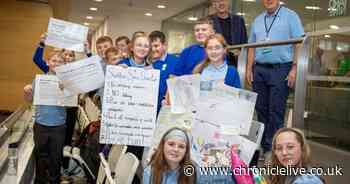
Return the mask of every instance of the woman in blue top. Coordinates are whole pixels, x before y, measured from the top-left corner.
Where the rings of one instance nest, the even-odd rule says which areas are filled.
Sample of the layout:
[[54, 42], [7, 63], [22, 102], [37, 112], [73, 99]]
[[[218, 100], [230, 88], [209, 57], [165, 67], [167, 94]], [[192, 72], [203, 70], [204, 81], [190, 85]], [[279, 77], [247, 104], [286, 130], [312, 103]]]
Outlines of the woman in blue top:
[[227, 45], [224, 38], [221, 34], [213, 34], [205, 41], [204, 45], [207, 57], [203, 62], [199, 64], [194, 68], [193, 73], [201, 73], [201, 87], [206, 86], [212, 86], [213, 81], [223, 81], [227, 85], [233, 87], [240, 88], [240, 80], [237, 70], [232, 66], [228, 66], [225, 58], [227, 51]]
[[272, 155], [271, 160], [272, 168], [284, 168], [288, 167], [293, 169], [295, 172], [305, 170], [307, 173], [292, 173], [288, 175], [272, 175], [270, 179], [271, 179], [271, 184], [322, 184], [324, 183], [322, 178], [314, 173], [311, 167], [310, 150], [309, 146], [306, 141], [304, 134], [300, 130], [293, 128], [282, 128], [277, 131], [273, 138], [272, 145]]
[[145, 168], [143, 176], [143, 183], [146, 184], [194, 184], [196, 179], [195, 172], [191, 173], [187, 177], [184, 172], [185, 168], [190, 168], [189, 173], [195, 170], [190, 158], [190, 141], [188, 136], [185, 131], [179, 128], [172, 128], [165, 133], [162, 138], [156, 151], [152, 156], [149, 165]]

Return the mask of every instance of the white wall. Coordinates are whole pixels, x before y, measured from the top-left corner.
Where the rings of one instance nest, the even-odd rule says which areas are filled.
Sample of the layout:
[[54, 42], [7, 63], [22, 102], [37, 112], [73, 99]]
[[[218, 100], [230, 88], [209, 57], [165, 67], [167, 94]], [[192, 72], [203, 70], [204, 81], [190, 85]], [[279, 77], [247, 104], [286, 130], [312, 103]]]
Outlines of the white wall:
[[158, 21], [150, 20], [149, 17], [136, 18], [130, 17], [124, 17], [120, 16], [116, 17], [117, 16], [111, 16], [108, 21], [109, 25], [109, 36], [110, 36], [114, 39], [120, 36], [124, 35], [129, 37], [130, 39], [134, 31], [144, 31], [148, 33], [155, 30], [160, 30], [161, 26], [161, 21]]

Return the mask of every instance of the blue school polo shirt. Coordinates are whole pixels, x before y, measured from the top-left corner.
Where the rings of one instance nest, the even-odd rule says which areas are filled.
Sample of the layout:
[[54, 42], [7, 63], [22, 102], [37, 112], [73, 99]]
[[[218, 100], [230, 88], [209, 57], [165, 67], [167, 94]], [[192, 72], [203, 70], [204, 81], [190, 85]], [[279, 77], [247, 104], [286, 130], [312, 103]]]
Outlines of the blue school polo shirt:
[[201, 63], [206, 57], [206, 55], [204, 47], [198, 44], [195, 44], [191, 46], [186, 48], [181, 52], [180, 57], [179, 63], [176, 67], [175, 70], [175, 74], [178, 75], [185, 75], [192, 74], [193, 70], [197, 64]]
[[[305, 35], [304, 31], [303, 26], [299, 17], [295, 12], [281, 5], [271, 16], [266, 11], [256, 17], [252, 25], [249, 39], [249, 43], [259, 42], [266, 41], [278, 41], [291, 39], [301, 37]], [[283, 45], [281, 46], [277, 46], [260, 48], [256, 48], [255, 55], [255, 61], [258, 63], [267, 63], [271, 64], [278, 63], [287, 63], [293, 61], [293, 54], [294, 52], [293, 45]], [[270, 27], [270, 31], [266, 31], [269, 29]]]
[[118, 65], [122, 64], [126, 64], [127, 66], [132, 67], [144, 68], [146, 66], [146, 62], [145, 62], [141, 64], [136, 64], [132, 58], [130, 57], [125, 59], [124, 59], [121, 61], [120, 62]]
[[168, 54], [168, 52], [164, 57], [160, 58], [160, 59], [153, 62], [152, 67], [155, 69], [160, 70], [159, 92], [158, 99], [158, 111], [160, 110], [161, 102], [164, 98], [166, 94], [167, 89], [167, 85], [166, 81], [169, 77], [172, 73], [172, 75], [176, 75], [175, 72], [175, 68], [179, 62], [179, 58], [172, 54]]

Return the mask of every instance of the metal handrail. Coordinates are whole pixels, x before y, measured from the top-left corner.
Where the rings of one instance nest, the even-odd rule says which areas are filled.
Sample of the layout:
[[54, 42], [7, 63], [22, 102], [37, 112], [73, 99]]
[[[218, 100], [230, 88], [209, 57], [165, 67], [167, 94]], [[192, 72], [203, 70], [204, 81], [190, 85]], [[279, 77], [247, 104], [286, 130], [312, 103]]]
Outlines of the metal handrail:
[[[338, 34], [348, 32], [350, 32], [350, 27], [344, 27], [337, 30], [330, 29], [319, 31], [311, 32], [307, 33], [304, 37], [300, 38], [278, 41], [261, 42], [255, 43], [244, 44], [232, 46], [228, 46], [228, 50], [233, 51], [231, 50], [239, 49], [241, 50], [238, 59], [238, 64], [237, 69], [240, 76], [241, 84], [244, 89], [245, 85], [245, 79], [247, 60], [247, 48], [256, 48], [261, 47], [282, 45], [297, 44], [301, 44], [301, 48], [299, 50], [297, 58], [298, 63], [297, 68], [297, 73], [295, 87], [294, 107], [293, 120], [293, 127], [304, 128], [304, 118], [305, 104], [307, 81], [315, 79], [316, 78], [308, 74], [309, 49], [310, 37], [314, 37], [321, 36], [327, 34]], [[343, 78], [336, 78], [343, 81], [348, 81]], [[321, 78], [325, 80], [329, 78], [327, 78]]]

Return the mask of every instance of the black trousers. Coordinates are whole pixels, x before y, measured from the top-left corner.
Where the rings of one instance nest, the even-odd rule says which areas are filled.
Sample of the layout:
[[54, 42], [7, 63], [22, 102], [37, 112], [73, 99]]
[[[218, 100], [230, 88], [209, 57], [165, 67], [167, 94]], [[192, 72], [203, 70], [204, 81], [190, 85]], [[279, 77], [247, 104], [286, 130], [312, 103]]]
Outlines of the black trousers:
[[[66, 109], [67, 113], [66, 126], [66, 135], [65, 137], [64, 146], [72, 146], [72, 139], [74, 132], [75, 125], [77, 120], [77, 107], [71, 107]], [[63, 166], [66, 170], [68, 168], [69, 164], [69, 158], [64, 158], [63, 161]]]
[[36, 162], [36, 173], [35, 184], [47, 183], [54, 184], [60, 184], [61, 169], [63, 154], [63, 148], [65, 137], [66, 127], [65, 125], [55, 126], [46, 126], [35, 123], [34, 126], [34, 144], [35, 142], [34, 150]]

